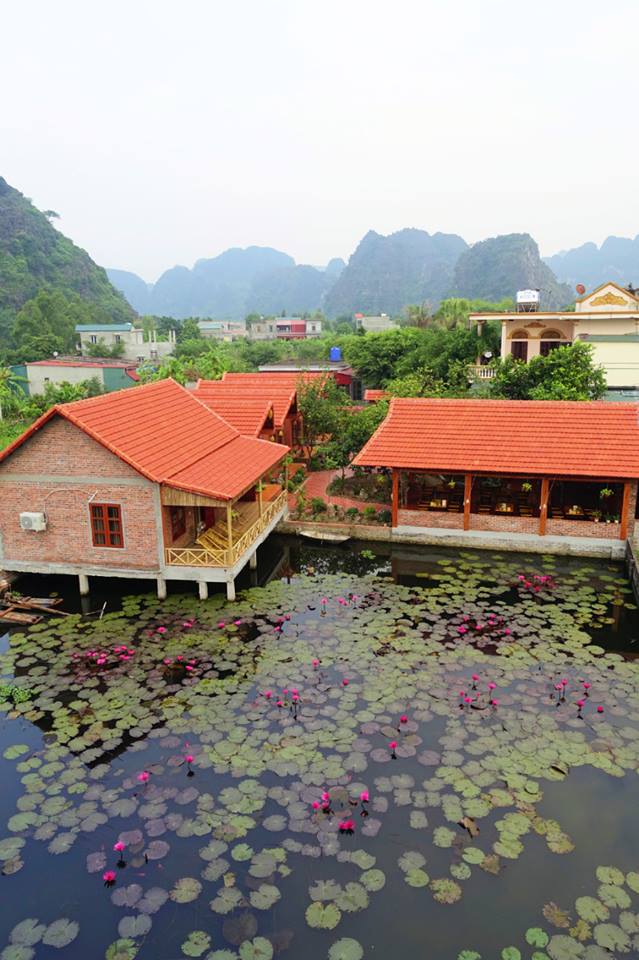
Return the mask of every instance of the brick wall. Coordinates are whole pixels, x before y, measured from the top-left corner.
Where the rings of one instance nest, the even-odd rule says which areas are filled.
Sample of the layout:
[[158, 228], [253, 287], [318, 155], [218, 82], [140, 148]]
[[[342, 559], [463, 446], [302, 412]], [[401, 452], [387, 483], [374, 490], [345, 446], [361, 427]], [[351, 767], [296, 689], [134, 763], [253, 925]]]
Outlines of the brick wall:
[[539, 519], [532, 517], [526, 517], [507, 515], [475, 514], [471, 512], [470, 521], [470, 530], [476, 530], [487, 531], [520, 533], [525, 534], [537, 534], [539, 529]]
[[451, 513], [435, 511], [399, 509], [398, 514], [398, 525], [415, 526], [434, 528], [463, 529], [463, 513]]
[[[146, 480], [108, 451], [66, 421], [56, 417], [0, 465], [0, 566], [12, 569], [11, 561], [123, 568], [139, 570], [158, 570], [154, 484]], [[119, 504], [122, 511], [124, 548], [93, 547], [89, 517], [89, 497], [95, 502]], [[19, 525], [19, 514], [24, 511], [45, 512], [49, 521], [45, 532], [22, 531]], [[73, 482], [55, 478], [75, 478]]]
[[73, 475], [139, 478], [139, 474], [129, 466], [63, 418], [55, 417], [45, 425], [7, 459], [0, 464], [0, 477], [18, 474], [58, 476]]
[[620, 524], [589, 521], [568, 520], [563, 519], [548, 519], [546, 526], [546, 534], [556, 536], [591, 537], [601, 539], [619, 539], [620, 533]]

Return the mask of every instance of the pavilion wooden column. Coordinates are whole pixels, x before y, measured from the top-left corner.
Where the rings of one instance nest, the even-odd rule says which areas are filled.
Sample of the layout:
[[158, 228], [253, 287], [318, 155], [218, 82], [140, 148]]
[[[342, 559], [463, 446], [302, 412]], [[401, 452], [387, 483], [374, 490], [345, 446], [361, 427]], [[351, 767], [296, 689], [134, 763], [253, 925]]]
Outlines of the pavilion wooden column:
[[230, 551], [233, 545], [232, 520], [232, 504], [227, 502], [227, 531], [228, 547]]
[[470, 529], [470, 515], [471, 505], [472, 483], [472, 474], [465, 474], [464, 482], [463, 529], [466, 531]]
[[546, 525], [548, 513], [549, 487], [549, 482], [548, 478], [544, 477], [541, 482], [540, 512], [539, 523], [539, 535], [544, 536], [546, 532]]
[[628, 527], [628, 518], [631, 489], [631, 485], [628, 481], [624, 483], [621, 514], [620, 519], [620, 539], [623, 540], [627, 539]]
[[263, 484], [261, 478], [257, 485], [258, 505], [258, 513], [260, 517], [263, 511], [263, 507], [262, 492]]
[[399, 472], [396, 468], [392, 468], [392, 508], [391, 512], [392, 516], [391, 523], [391, 527], [397, 527], [398, 523], [399, 495]]

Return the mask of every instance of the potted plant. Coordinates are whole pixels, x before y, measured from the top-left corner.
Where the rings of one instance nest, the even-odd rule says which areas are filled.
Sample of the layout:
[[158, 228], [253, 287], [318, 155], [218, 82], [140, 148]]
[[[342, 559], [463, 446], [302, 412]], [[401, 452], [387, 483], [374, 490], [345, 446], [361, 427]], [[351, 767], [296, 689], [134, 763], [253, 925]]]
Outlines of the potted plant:
[[524, 493], [530, 493], [532, 490], [532, 483], [528, 481], [523, 481], [521, 485], [521, 491]]
[[454, 489], [456, 484], [456, 480], [452, 479], [448, 481], [447, 485], [450, 489]]
[[614, 496], [614, 492], [611, 488], [605, 487], [600, 490], [599, 495], [600, 499], [604, 500]]
[[600, 521], [602, 515], [602, 511], [597, 509], [591, 512], [592, 517], [594, 522], [597, 523]]

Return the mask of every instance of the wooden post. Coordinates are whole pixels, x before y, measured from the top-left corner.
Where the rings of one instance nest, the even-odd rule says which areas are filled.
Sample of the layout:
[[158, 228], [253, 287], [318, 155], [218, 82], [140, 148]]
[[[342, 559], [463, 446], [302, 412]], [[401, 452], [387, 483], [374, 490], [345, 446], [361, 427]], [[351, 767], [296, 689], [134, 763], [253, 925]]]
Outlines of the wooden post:
[[257, 486], [258, 500], [258, 513], [261, 518], [263, 510], [262, 490], [263, 484], [262, 479], [260, 479]]
[[463, 529], [466, 531], [470, 529], [471, 493], [472, 495], [472, 474], [465, 474], [464, 483], [464, 496], [463, 519]]
[[539, 535], [544, 536], [546, 532], [546, 524], [548, 512], [549, 486], [549, 482], [548, 478], [544, 477], [541, 483], [540, 511], [539, 526]]
[[228, 502], [227, 507], [227, 529], [228, 547], [230, 551], [233, 545], [232, 520], [232, 504]]
[[620, 540], [627, 540], [629, 506], [631, 490], [631, 485], [628, 481], [624, 483], [623, 494], [622, 507], [620, 521]]
[[392, 512], [391, 527], [397, 527], [398, 523], [399, 495], [399, 472], [396, 468], [392, 468]]

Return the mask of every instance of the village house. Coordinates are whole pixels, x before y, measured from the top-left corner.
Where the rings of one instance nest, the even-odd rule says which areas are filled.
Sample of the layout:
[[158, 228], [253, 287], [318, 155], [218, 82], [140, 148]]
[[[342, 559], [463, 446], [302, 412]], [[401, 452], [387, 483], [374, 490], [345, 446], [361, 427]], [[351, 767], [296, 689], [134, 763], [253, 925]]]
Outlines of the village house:
[[35, 361], [13, 366], [12, 371], [24, 380], [19, 384], [27, 395], [42, 394], [48, 385], [58, 385], [62, 383], [77, 384], [90, 380], [97, 380], [104, 393], [132, 386], [139, 382], [136, 363], [130, 361], [85, 357], [60, 357], [52, 359]]
[[295, 340], [319, 337], [322, 332], [322, 321], [314, 318], [307, 319], [300, 317], [273, 317], [269, 318], [263, 318], [248, 325], [248, 337], [253, 340]]
[[136, 327], [130, 322], [109, 324], [77, 324], [74, 330], [78, 336], [78, 348], [81, 353], [87, 351], [91, 347], [102, 345], [107, 348], [122, 346], [122, 358], [131, 361], [157, 361], [166, 356], [172, 354], [175, 348], [175, 332], [170, 330], [167, 341], [158, 341], [156, 331], [150, 331], [148, 340], [144, 340], [144, 331], [140, 328]]
[[502, 401], [392, 398], [387, 417], [353, 461], [356, 466], [388, 469], [392, 476], [392, 533], [409, 536], [422, 535], [432, 543], [440, 539], [484, 546], [500, 542], [514, 550], [539, 538], [563, 540], [563, 552], [586, 550], [585, 540], [600, 541], [597, 549], [607, 549], [610, 556], [623, 556], [626, 541], [635, 528], [639, 466], [639, 407], [635, 403]]
[[225, 583], [228, 598], [235, 597], [234, 578], [247, 563], [256, 566], [256, 550], [287, 512], [285, 445], [243, 435], [172, 379], [64, 405], [54, 406], [0, 454], [0, 567], [6, 571], [78, 575], [81, 594], [89, 591], [89, 576], [156, 579], [158, 596], [164, 598], [168, 580], [197, 581], [201, 599], [207, 596], [209, 583]]
[[[521, 291], [530, 295], [526, 298], [518, 295], [517, 310], [506, 313], [472, 313], [469, 318], [480, 326], [488, 320], [501, 320], [501, 358], [510, 356], [527, 363], [536, 356], [546, 356], [552, 350], [580, 341], [592, 344], [594, 363], [603, 366], [609, 391], [633, 390], [639, 387], [639, 297], [633, 289], [622, 287], [613, 282], [607, 282], [575, 300], [574, 311], [552, 312], [539, 310], [539, 291]], [[476, 372], [481, 379], [488, 379], [493, 369], [487, 366]]]

